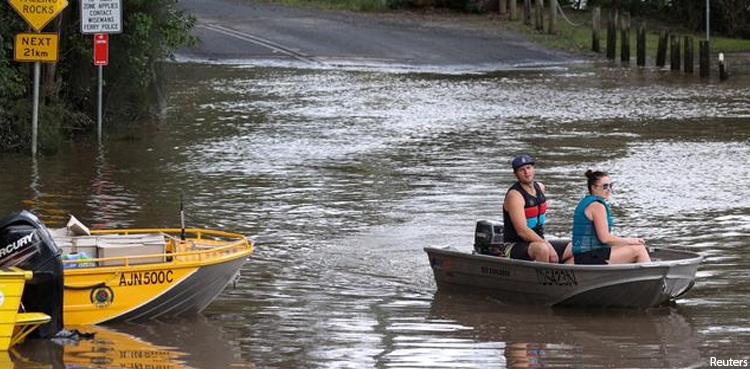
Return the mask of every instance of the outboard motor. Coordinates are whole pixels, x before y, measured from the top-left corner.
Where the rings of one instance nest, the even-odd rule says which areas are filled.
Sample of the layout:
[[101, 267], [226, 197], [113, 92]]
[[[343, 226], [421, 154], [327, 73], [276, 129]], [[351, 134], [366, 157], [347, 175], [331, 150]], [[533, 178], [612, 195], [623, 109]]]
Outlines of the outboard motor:
[[27, 282], [21, 299], [26, 311], [45, 313], [51, 317], [51, 321], [41, 326], [29, 335], [30, 337], [51, 338], [63, 328], [63, 273], [62, 262], [59, 249], [54, 242], [48, 230], [36, 216], [25, 210], [0, 220], [0, 267], [7, 267], [14, 266], [33, 272], [33, 278]]
[[474, 247], [475, 253], [498, 256], [500, 249], [502, 249], [503, 239], [503, 224], [497, 224], [487, 220], [479, 220], [476, 225]]

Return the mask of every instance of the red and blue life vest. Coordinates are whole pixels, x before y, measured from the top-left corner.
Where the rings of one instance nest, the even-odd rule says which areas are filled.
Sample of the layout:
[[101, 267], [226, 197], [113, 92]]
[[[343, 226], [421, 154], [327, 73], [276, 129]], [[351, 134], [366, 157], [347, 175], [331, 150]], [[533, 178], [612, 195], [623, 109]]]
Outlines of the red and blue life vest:
[[[515, 190], [519, 192], [523, 197], [525, 202], [524, 209], [527, 226], [540, 236], [544, 238], [544, 232], [543, 228], [546, 218], [546, 198], [540, 186], [537, 182], [532, 182], [536, 193], [536, 197], [524, 190], [520, 183], [516, 182], [508, 191]], [[504, 227], [504, 242], [526, 242], [518, 234], [507, 211], [503, 207]]]

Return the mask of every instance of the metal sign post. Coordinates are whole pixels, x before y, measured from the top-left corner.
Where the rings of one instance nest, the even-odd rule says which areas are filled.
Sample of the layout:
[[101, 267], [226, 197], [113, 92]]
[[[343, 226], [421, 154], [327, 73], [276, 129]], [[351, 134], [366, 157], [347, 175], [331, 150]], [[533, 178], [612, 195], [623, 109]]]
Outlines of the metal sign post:
[[102, 141], [103, 97], [103, 67], [108, 64], [108, 34], [104, 33], [97, 33], [94, 37], [94, 64], [98, 69], [98, 81], [97, 104], [97, 132], [98, 144], [101, 145]]
[[41, 69], [41, 62], [57, 62], [59, 53], [58, 47], [59, 35], [55, 33], [39, 33], [50, 21], [60, 14], [68, 4], [67, 0], [47, 0], [44, 5], [27, 4], [26, 0], [9, 0], [10, 6], [38, 33], [24, 33], [16, 34], [14, 48], [14, 59], [18, 62], [34, 62], [34, 72], [32, 124], [32, 156], [36, 157], [37, 147], [39, 104], [39, 89]]
[[38, 142], [37, 143], [38, 132], [38, 126], [39, 104], [39, 97], [40, 71], [41, 67], [40, 62], [34, 62], [33, 87], [33, 97], [32, 120], [32, 149], [31, 147], [32, 156], [36, 157]]
[[103, 96], [103, 67], [108, 64], [108, 51], [109, 45], [108, 34], [122, 32], [122, 0], [80, 0], [81, 20], [81, 34], [94, 34], [94, 58], [93, 63], [98, 69], [97, 114], [97, 134], [99, 146], [102, 144]]

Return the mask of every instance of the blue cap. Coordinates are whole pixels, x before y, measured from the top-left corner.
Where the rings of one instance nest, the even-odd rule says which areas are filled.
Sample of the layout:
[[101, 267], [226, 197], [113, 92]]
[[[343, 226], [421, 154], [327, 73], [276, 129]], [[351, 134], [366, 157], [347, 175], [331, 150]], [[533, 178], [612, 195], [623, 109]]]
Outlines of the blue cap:
[[531, 156], [527, 154], [521, 154], [513, 159], [512, 162], [512, 167], [514, 171], [520, 167], [521, 167], [528, 164], [535, 164], [535, 159]]

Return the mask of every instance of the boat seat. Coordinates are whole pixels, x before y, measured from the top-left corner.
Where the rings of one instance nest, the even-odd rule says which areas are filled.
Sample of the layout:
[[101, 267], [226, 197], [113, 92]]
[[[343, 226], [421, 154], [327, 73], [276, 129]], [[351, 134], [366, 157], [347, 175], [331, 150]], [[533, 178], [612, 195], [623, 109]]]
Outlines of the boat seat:
[[22, 325], [41, 324], [49, 322], [52, 318], [48, 315], [43, 313], [28, 312], [28, 313], [17, 313], [16, 325]]
[[16, 345], [24, 340], [34, 329], [43, 324], [47, 323], [52, 319], [48, 314], [32, 312], [23, 313], [19, 312], [16, 316], [15, 328], [11, 339], [10, 346]]

